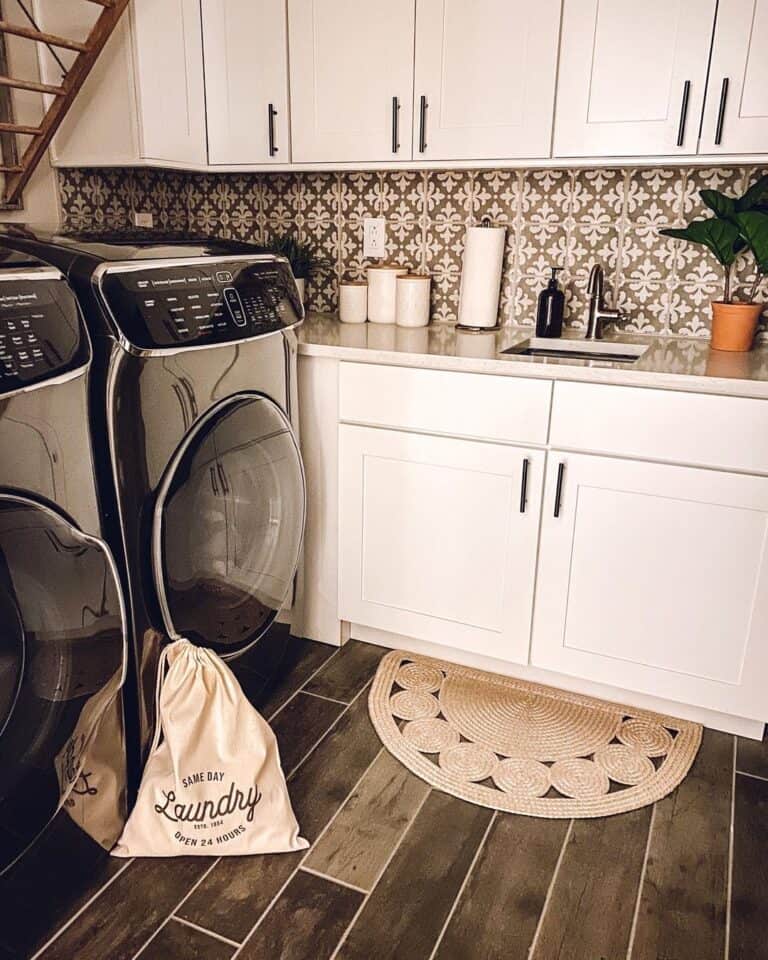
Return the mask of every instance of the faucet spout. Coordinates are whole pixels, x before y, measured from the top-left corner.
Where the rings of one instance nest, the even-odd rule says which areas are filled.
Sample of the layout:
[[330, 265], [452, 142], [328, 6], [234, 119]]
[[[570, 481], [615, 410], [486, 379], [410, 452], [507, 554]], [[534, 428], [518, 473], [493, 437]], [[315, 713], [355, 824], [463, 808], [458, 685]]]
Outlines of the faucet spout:
[[595, 263], [591, 269], [587, 285], [587, 291], [590, 298], [588, 307], [585, 340], [602, 339], [604, 326], [606, 322], [622, 319], [620, 311], [606, 308], [604, 297], [604, 271], [602, 265]]

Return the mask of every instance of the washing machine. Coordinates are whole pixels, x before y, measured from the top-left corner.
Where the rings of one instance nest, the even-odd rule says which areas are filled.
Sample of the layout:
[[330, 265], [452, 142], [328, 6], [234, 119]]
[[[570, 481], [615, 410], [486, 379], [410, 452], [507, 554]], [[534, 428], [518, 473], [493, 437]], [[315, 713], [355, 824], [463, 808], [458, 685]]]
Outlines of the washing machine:
[[[10, 904], [12, 879], [41, 836], [63, 817], [75, 832], [108, 849], [120, 833], [125, 815], [125, 762], [121, 694], [127, 658], [127, 624], [119, 575], [111, 551], [103, 539], [88, 414], [88, 377], [92, 357], [90, 343], [73, 295], [60, 271], [35, 259], [0, 247], [0, 876], [4, 908]], [[5, 945], [14, 920], [11, 910], [1, 926], [0, 946]]]
[[[167, 640], [182, 637], [211, 648], [228, 661], [246, 657], [268, 678], [277, 665], [274, 648], [262, 642], [280, 612], [284, 618], [294, 602], [307, 496], [297, 438], [296, 329], [305, 315], [288, 261], [243, 244], [150, 238], [63, 236], [13, 229], [16, 243], [60, 267], [77, 293], [95, 348], [90, 414], [108, 439], [99, 468], [105, 503], [112, 495], [111, 540], [121, 552], [130, 615], [136, 698], [133, 708], [142, 765], [152, 737], [157, 660]], [[266, 663], [258, 663], [262, 646]]]

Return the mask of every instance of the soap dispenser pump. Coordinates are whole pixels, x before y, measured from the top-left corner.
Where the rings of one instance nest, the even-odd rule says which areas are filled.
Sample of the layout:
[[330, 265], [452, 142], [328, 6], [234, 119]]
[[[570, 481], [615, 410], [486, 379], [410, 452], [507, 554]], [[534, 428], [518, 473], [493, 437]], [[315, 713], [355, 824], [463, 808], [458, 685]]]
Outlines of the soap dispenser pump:
[[551, 267], [551, 277], [546, 288], [539, 293], [536, 320], [536, 336], [543, 338], [557, 338], [561, 337], [564, 308], [564, 294], [558, 285], [557, 274], [561, 267]]

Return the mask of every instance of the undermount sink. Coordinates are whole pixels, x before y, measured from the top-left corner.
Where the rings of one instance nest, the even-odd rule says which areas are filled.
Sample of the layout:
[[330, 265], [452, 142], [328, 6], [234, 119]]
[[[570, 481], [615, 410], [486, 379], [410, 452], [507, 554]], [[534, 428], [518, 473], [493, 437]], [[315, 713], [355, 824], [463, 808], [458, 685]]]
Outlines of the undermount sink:
[[634, 363], [649, 349], [646, 345], [604, 341], [539, 338], [533, 337], [520, 342], [502, 351], [501, 354], [561, 359], [588, 360], [599, 360], [623, 363]]

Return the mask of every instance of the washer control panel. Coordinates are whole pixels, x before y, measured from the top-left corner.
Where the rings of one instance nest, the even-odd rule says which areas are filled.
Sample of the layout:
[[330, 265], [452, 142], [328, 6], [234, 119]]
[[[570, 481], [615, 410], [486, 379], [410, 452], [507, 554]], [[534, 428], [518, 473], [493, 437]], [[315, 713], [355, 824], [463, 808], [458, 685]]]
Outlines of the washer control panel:
[[37, 276], [35, 270], [25, 274], [0, 271], [0, 396], [59, 376], [87, 364], [90, 358], [90, 348], [80, 320], [76, 301], [66, 282], [57, 271], [41, 270]]
[[303, 310], [293, 276], [287, 262], [269, 257], [234, 261], [176, 264], [115, 265], [107, 270], [101, 281], [101, 290], [113, 317], [124, 337], [133, 345], [142, 349], [151, 349], [223, 343], [247, 339], [282, 330], [299, 323], [303, 318]]

